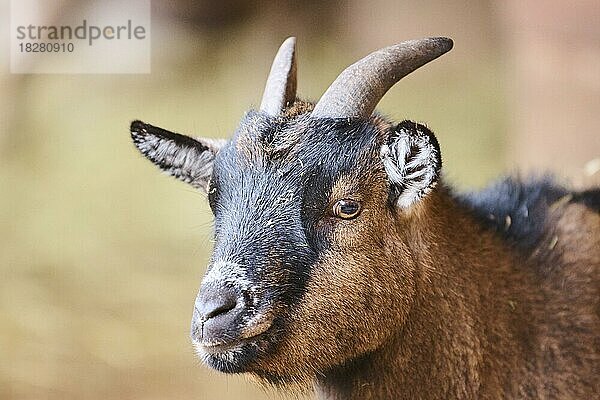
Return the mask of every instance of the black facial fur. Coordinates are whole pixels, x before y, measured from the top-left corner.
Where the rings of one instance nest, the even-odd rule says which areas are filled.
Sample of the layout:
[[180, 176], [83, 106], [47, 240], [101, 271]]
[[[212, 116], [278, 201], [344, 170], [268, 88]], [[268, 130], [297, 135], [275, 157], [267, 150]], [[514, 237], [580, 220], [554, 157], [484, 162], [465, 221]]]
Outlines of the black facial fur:
[[[219, 253], [220, 236], [230, 242], [233, 235], [240, 236], [239, 230], [251, 232], [242, 240], [249, 241], [254, 236], [262, 238], [274, 233], [274, 229], [285, 229], [279, 233], [279, 241], [288, 237], [292, 243], [307, 243], [313, 255], [309, 260], [314, 261], [314, 256], [327, 247], [327, 239], [318, 233], [315, 227], [329, 209], [329, 199], [333, 185], [342, 175], [357, 174], [357, 169], [371, 170], [371, 165], [365, 166], [365, 159], [371, 158], [371, 164], [378, 162], [375, 156], [378, 146], [375, 131], [371, 124], [355, 121], [351, 122], [335, 120], [314, 120], [306, 119], [295, 124], [279, 124], [270, 117], [254, 112], [250, 112], [231, 141], [218, 154], [215, 160], [210, 192], [214, 191], [215, 219], [217, 245], [215, 252]], [[291, 146], [274, 152], [264, 151], [263, 144], [280, 142], [289, 134], [288, 129], [300, 130], [303, 138]], [[239, 142], [252, 135], [258, 144], [256, 151], [264, 154], [245, 154], [248, 148], [240, 149]], [[274, 243], [269, 243], [264, 247], [273, 248]], [[288, 256], [294, 252], [284, 251]], [[259, 238], [254, 242], [259, 246]], [[274, 136], [275, 131], [280, 137]]]
[[368, 177], [378, 162], [379, 145], [375, 127], [363, 121], [317, 120], [301, 117], [292, 122], [279, 120], [256, 112], [249, 112], [232, 139], [216, 156], [209, 188], [209, 197], [215, 217], [215, 244], [213, 260], [226, 259], [247, 267], [247, 278], [259, 286], [261, 301], [272, 304], [281, 312], [266, 338], [261, 338], [259, 346], [244, 348], [234, 362], [226, 362], [216, 357], [208, 360], [209, 364], [224, 372], [243, 371], [251, 361], [258, 358], [276, 344], [278, 335], [285, 329], [285, 317], [301, 300], [311, 273], [311, 268], [330, 244], [328, 233], [320, 224], [330, 211], [331, 189], [339, 178], [347, 175]]

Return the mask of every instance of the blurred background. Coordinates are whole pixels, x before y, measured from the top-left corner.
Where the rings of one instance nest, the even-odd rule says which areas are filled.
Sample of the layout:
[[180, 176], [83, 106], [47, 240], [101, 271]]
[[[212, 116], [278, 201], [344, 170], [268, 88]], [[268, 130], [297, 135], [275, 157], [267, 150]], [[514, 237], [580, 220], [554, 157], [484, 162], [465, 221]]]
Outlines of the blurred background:
[[[600, 1], [499, 1], [463, 0], [443, 2], [421, 0], [257, 1], [157, 1], [152, 2], [152, 73], [143, 75], [10, 75], [8, 51], [8, 0], [1, 0], [0, 85], [0, 399], [253, 399], [282, 398], [279, 393], [262, 391], [242, 377], [219, 375], [199, 365], [187, 337], [193, 301], [210, 252], [211, 213], [202, 195], [183, 184], [162, 175], [131, 145], [127, 125], [136, 118], [179, 132], [214, 137], [229, 137], [245, 110], [258, 104], [272, 58], [282, 40], [291, 35], [298, 36], [299, 92], [303, 98], [317, 99], [342, 69], [372, 50], [407, 39], [443, 35], [455, 39], [455, 50], [397, 84], [380, 104], [380, 111], [396, 120], [409, 119], [426, 122], [441, 141], [446, 179], [462, 190], [477, 188], [500, 174], [545, 169], [575, 186], [600, 181]], [[118, 1], [68, 1], [54, 13], [57, 21], [82, 7], [118, 7]]]

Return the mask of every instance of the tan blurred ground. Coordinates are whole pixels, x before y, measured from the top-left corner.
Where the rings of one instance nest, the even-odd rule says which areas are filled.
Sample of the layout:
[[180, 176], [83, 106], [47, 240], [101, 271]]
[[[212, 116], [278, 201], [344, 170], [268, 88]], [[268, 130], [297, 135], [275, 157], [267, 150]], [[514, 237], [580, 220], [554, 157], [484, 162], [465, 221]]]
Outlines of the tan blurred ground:
[[[272, 57], [279, 43], [289, 34], [299, 36], [299, 93], [306, 98], [317, 98], [342, 68], [373, 49], [407, 39], [445, 34], [455, 40], [455, 50], [402, 82], [382, 101], [380, 110], [397, 120], [408, 118], [427, 122], [440, 139], [447, 177], [461, 187], [479, 186], [500, 173], [534, 165], [580, 174], [586, 161], [600, 156], [599, 73], [596, 61], [600, 56], [598, 27], [586, 33], [585, 48], [576, 50], [582, 41], [560, 29], [554, 34], [569, 53], [548, 49], [545, 30], [537, 21], [536, 7], [526, 13], [514, 7], [473, 0], [442, 5], [432, 1], [342, 1], [324, 6], [320, 1], [282, 2], [254, 2], [154, 2], [152, 73], [148, 75], [9, 75], [6, 34], [1, 43], [0, 115], [0, 399], [249, 399], [280, 398], [273, 392], [265, 393], [240, 377], [214, 374], [196, 362], [188, 341], [188, 327], [193, 300], [210, 251], [210, 213], [202, 195], [162, 175], [136, 152], [129, 140], [127, 125], [135, 117], [181, 132], [209, 136], [229, 136], [246, 108], [257, 105]], [[544, 53], [564, 67], [547, 73], [563, 83], [552, 85], [530, 78], [538, 43], [544, 43]], [[543, 106], [553, 97], [568, 96], [568, 105]], [[561, 23], [574, 29], [581, 23], [576, 16]], [[561, 143], [569, 151], [557, 154], [550, 143]], [[6, 22], [8, 1], [0, 9]], [[568, 67], [576, 62], [578, 75]], [[597, 12], [597, 3], [585, 3]], [[569, 83], [576, 75], [577, 85]]]

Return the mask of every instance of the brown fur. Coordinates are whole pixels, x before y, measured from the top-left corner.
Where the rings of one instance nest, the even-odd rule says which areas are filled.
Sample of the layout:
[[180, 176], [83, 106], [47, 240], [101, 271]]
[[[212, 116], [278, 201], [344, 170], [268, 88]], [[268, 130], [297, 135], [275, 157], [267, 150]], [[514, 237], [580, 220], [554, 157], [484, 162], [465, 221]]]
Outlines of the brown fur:
[[[377, 129], [369, 142], [359, 149], [353, 164], [327, 188], [310, 188], [330, 192], [328, 210], [340, 199], [358, 200], [363, 208], [358, 218], [347, 220], [333, 217], [325, 208], [314, 229], [327, 238], [327, 246], [311, 262], [305, 289], [295, 302], [277, 304], [269, 311], [285, 322], [270, 333], [268, 351], [261, 352], [242, 369], [261, 382], [302, 387], [313, 385], [319, 397], [330, 399], [589, 399], [600, 394], [600, 217], [595, 199], [586, 206], [568, 194], [543, 210], [543, 221], [531, 220], [540, 217], [535, 206], [525, 223], [542, 227], [542, 237], [531, 241], [533, 248], [511, 240], [483, 223], [469, 206], [451, 193], [442, 182], [432, 182], [418, 199], [402, 207], [390, 200], [394, 190], [380, 151], [398, 128], [376, 114], [369, 122]], [[274, 161], [291, 168], [301, 162], [298, 151], [308, 131], [312, 104], [298, 101], [273, 120], [252, 112], [234, 137], [237, 154], [230, 164], [248, 163], [252, 166]], [[157, 154], [157, 149], [183, 137], [136, 121], [131, 125], [134, 142], [155, 162], [175, 176], [193, 176], [193, 170], [181, 175], [179, 157]], [[277, 278], [284, 275], [282, 259], [290, 254], [275, 251], [275, 241], [269, 254], [269, 285], [286, 290]], [[337, 163], [339, 156], [332, 151], [318, 161]], [[200, 145], [216, 153], [219, 144], [201, 140]], [[312, 150], [318, 158], [321, 143], [316, 143]], [[509, 228], [512, 222], [507, 215], [504, 228]], [[415, 125], [414, 135], [422, 129]], [[432, 134], [423, 139], [435, 140]]]
[[[484, 231], [441, 190], [435, 190], [419, 210], [408, 215], [388, 215], [371, 219], [382, 223], [362, 226], [352, 233], [340, 227], [340, 247], [333, 260], [325, 258], [318, 268], [296, 317], [295, 334], [285, 339], [280, 352], [286, 356], [280, 360], [270, 360], [267, 368], [277, 373], [297, 372], [295, 380], [302, 381], [317, 375], [317, 392], [325, 399], [415, 399], [458, 398], [497, 399], [501, 398], [592, 399], [598, 392], [599, 298], [598, 269], [600, 262], [600, 216], [579, 205], [563, 205], [553, 211], [558, 222], [542, 246], [555, 245], [540, 249], [546, 259], [553, 252], [553, 272], [546, 277], [535, 272], [536, 257], [528, 260], [515, 252], [490, 232]], [[324, 309], [335, 311], [322, 316]], [[316, 344], [320, 354], [312, 354]]]
[[[290, 314], [290, 325], [276, 351], [257, 365], [253, 374], [257, 377], [282, 377], [286, 383], [304, 384], [314, 382], [317, 395], [329, 399], [497, 399], [504, 398], [583, 399], [592, 398], [600, 392], [599, 379], [600, 316], [598, 268], [600, 264], [600, 215], [581, 205], [558, 201], [550, 210], [551, 227], [532, 254], [522, 254], [498, 235], [482, 226], [441, 185], [410, 210], [390, 210], [385, 204], [388, 192], [385, 173], [382, 169], [371, 176], [350, 176], [333, 187], [332, 202], [344, 197], [360, 198], [364, 204], [361, 218], [353, 221], [323, 220], [324, 227], [334, 239], [332, 247], [313, 269], [304, 299]], [[389, 125], [376, 119], [386, 131]]]

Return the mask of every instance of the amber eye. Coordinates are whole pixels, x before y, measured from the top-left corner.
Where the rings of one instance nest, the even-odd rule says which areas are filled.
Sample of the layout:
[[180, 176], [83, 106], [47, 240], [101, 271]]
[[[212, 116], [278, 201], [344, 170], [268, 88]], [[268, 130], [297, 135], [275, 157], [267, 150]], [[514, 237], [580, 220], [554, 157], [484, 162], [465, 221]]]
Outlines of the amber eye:
[[333, 214], [337, 217], [344, 219], [351, 219], [356, 217], [360, 213], [361, 207], [360, 203], [354, 200], [347, 199], [343, 199], [336, 202], [333, 207]]

